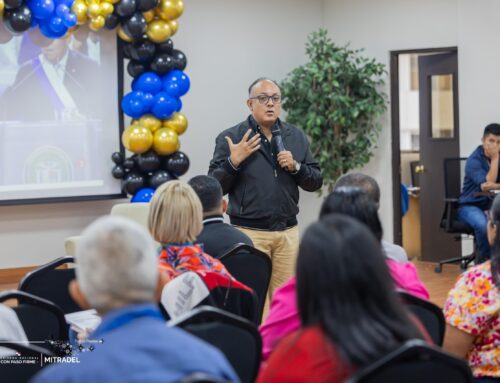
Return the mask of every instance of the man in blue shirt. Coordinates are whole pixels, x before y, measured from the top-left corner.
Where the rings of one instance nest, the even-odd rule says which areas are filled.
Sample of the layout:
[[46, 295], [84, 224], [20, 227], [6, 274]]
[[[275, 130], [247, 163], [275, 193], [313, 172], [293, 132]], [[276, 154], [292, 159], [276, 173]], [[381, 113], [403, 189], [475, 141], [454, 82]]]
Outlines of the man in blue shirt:
[[154, 383], [177, 382], [188, 375], [198, 372], [220, 379], [239, 382], [238, 378], [223, 355], [216, 349], [182, 330], [167, 326], [154, 301], [163, 283], [158, 271], [156, 254], [152, 240], [144, 229], [132, 221], [117, 217], [106, 217], [100, 219], [87, 228], [77, 248], [76, 259], [76, 280], [70, 284], [71, 295], [83, 309], [95, 308], [102, 318], [102, 322], [86, 341], [93, 346], [75, 355], [71, 362], [53, 365], [44, 369], [34, 378], [33, 383], [81, 382], [130, 383], [134, 382]]
[[493, 197], [484, 195], [478, 195], [479, 192], [488, 192], [500, 189], [499, 159], [500, 143], [500, 124], [492, 123], [485, 127], [482, 139], [482, 145], [478, 146], [466, 161], [464, 182], [462, 192], [459, 198], [459, 202], [458, 219], [468, 224], [473, 228], [478, 250], [477, 263], [485, 262], [490, 256], [490, 247], [488, 243], [486, 230], [487, 226], [487, 215], [484, 213], [491, 208]]

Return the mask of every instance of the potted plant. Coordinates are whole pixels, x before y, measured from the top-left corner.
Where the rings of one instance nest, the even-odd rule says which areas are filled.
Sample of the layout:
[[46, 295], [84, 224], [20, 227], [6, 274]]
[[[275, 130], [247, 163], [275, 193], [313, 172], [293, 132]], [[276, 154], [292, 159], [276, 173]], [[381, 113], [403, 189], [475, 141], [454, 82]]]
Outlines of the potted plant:
[[311, 140], [311, 150], [321, 167], [325, 185], [330, 192], [336, 180], [343, 174], [350, 170], [365, 165], [372, 156], [381, 127], [376, 119], [386, 111], [387, 105], [386, 95], [379, 89], [384, 84], [383, 77], [386, 73], [384, 65], [373, 60], [360, 55], [361, 50], [353, 50], [335, 45], [328, 36], [325, 29], [309, 34], [306, 46], [306, 52], [309, 58], [307, 63], [292, 70], [281, 84], [283, 95], [283, 107], [287, 114], [287, 121], [302, 128]]

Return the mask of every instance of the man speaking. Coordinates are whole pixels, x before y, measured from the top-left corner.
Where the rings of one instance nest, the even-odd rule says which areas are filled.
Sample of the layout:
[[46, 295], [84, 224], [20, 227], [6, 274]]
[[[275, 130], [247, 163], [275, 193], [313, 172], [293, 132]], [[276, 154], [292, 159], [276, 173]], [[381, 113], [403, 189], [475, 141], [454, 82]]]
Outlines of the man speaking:
[[229, 194], [229, 206], [227, 212], [232, 223], [251, 238], [256, 248], [268, 254], [272, 258], [273, 270], [270, 287], [270, 294], [293, 274], [299, 242], [297, 221], [299, 194], [298, 186], [307, 191], [315, 191], [322, 187], [322, 178], [318, 162], [313, 157], [309, 148], [309, 143], [303, 131], [280, 120], [281, 104], [281, 92], [279, 86], [272, 80], [265, 78], [259, 78], [250, 85], [247, 105], [251, 113], [246, 120], [220, 133], [217, 138], [213, 158], [210, 163], [209, 174], [220, 181], [224, 194]]

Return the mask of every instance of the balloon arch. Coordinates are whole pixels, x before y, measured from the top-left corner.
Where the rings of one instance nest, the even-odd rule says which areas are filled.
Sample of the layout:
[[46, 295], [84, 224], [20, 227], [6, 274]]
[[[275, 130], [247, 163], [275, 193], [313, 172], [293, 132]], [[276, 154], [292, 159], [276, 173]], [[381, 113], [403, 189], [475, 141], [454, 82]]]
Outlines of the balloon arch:
[[171, 38], [178, 31], [178, 18], [182, 15], [184, 8], [183, 0], [0, 0], [0, 15], [7, 30], [14, 35], [36, 28], [46, 37], [52, 39], [62, 38], [72, 33], [82, 25], [87, 24], [91, 30], [98, 31], [103, 28], [116, 31], [121, 40], [124, 57], [128, 59], [127, 71], [133, 79], [131, 86], [132, 90], [121, 99], [121, 111], [132, 118], [131, 125], [123, 131], [122, 140], [124, 147], [134, 154], [127, 158], [119, 151], [110, 156], [115, 164], [112, 172], [113, 177], [122, 180], [122, 190], [132, 197], [132, 202], [148, 202], [158, 185], [185, 174], [189, 167], [189, 159], [180, 149], [179, 136], [186, 131], [188, 124], [186, 117], [180, 112], [182, 108], [181, 97], [187, 93], [190, 87], [190, 80], [184, 72], [187, 62], [183, 52], [175, 48]]

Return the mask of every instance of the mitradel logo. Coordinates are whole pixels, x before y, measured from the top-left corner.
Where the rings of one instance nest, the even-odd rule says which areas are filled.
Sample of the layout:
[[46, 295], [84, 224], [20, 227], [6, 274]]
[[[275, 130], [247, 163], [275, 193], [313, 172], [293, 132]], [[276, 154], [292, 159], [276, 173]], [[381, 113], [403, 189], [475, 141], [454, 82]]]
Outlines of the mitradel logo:
[[49, 356], [43, 356], [43, 364], [49, 364], [60, 363], [71, 364], [80, 363], [79, 357], [75, 356], [67, 356], [63, 357]]

